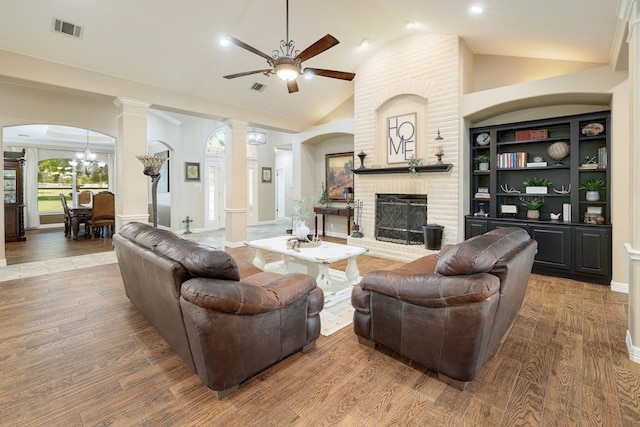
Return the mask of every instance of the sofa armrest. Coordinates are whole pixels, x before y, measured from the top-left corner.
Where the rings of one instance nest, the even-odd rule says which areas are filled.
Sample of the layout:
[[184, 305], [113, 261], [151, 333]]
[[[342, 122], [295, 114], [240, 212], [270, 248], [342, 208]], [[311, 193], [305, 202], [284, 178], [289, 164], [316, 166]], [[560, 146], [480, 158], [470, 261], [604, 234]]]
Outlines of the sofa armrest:
[[245, 314], [250, 315], [273, 311], [288, 305], [307, 295], [317, 287], [315, 279], [306, 274], [292, 273], [280, 276], [261, 286], [242, 282], [203, 278], [194, 278], [183, 283], [181, 290], [181, 295], [184, 300], [200, 307], [233, 314]]
[[500, 281], [496, 276], [486, 273], [480, 273], [468, 275], [452, 276], [443, 276], [439, 274], [420, 274], [408, 275], [390, 271], [373, 271], [364, 276], [360, 284], [361, 290], [376, 292], [400, 299], [413, 304], [425, 307], [443, 307], [460, 305], [483, 301], [497, 293], [500, 287]]

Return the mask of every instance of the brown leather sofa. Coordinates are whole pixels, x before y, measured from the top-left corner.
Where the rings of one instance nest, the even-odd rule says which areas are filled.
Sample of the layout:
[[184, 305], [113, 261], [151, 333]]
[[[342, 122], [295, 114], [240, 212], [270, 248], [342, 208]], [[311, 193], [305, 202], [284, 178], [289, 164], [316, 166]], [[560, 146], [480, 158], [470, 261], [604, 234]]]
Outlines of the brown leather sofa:
[[354, 330], [360, 342], [371, 347], [381, 344], [438, 374], [440, 380], [459, 389], [464, 389], [495, 350], [510, 327], [521, 307], [538, 244], [521, 228], [500, 228], [444, 249], [440, 253], [422, 257], [396, 270], [371, 272], [365, 275], [360, 283], [352, 290], [352, 304], [354, 308]]
[[320, 333], [319, 313], [323, 307], [324, 297], [314, 278], [305, 274], [280, 275], [263, 271], [246, 262], [234, 259], [227, 252], [196, 243], [172, 232], [140, 223], [131, 223], [124, 226], [112, 237], [127, 296], [188, 366], [219, 399], [237, 389], [239, 384], [293, 353], [300, 350], [305, 351], [313, 347]]

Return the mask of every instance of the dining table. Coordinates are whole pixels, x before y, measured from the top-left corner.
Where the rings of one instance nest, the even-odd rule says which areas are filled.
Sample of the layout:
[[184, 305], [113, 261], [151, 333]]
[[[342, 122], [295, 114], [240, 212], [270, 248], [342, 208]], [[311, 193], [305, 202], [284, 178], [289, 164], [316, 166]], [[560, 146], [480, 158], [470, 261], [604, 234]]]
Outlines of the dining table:
[[86, 222], [91, 217], [92, 209], [92, 204], [80, 204], [69, 206], [72, 234], [73, 241], [78, 239], [79, 227], [81, 222]]

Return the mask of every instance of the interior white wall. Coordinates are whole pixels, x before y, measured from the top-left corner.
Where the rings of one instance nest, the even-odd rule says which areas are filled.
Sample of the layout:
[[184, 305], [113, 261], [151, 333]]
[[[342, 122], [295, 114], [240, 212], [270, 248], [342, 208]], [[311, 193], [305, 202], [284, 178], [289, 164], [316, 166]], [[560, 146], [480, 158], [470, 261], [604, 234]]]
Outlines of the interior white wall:
[[[321, 193], [321, 183], [326, 181], [326, 168], [325, 155], [330, 154], [349, 152], [353, 152], [353, 134], [330, 137], [314, 145], [315, 174], [314, 179], [314, 190], [313, 194], [316, 201], [316, 206], [320, 205], [317, 201], [320, 197]], [[325, 215], [325, 233], [330, 236], [347, 238], [347, 219], [344, 217]], [[346, 203], [342, 201], [336, 201], [329, 204], [333, 207], [345, 207]], [[321, 234], [322, 226], [322, 219], [319, 215], [318, 220], [318, 230]], [[313, 230], [314, 222], [309, 221], [307, 225]], [[358, 159], [354, 155], [355, 159], [354, 164], [358, 164]]]

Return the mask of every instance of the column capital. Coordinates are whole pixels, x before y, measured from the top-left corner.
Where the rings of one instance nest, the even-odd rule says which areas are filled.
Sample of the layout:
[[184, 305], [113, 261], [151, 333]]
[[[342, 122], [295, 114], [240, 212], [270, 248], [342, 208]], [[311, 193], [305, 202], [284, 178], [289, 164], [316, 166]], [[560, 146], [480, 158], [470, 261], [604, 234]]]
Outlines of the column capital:
[[223, 121], [223, 123], [231, 129], [233, 130], [236, 126], [243, 126], [246, 128], [249, 124], [249, 122], [245, 120], [235, 119], [228, 119]]
[[132, 106], [136, 107], [145, 108], [145, 109], [149, 108], [152, 104], [146, 101], [133, 99], [132, 98], [122, 97], [118, 97], [113, 101], [115, 105], [119, 108], [123, 107], [124, 106]]

